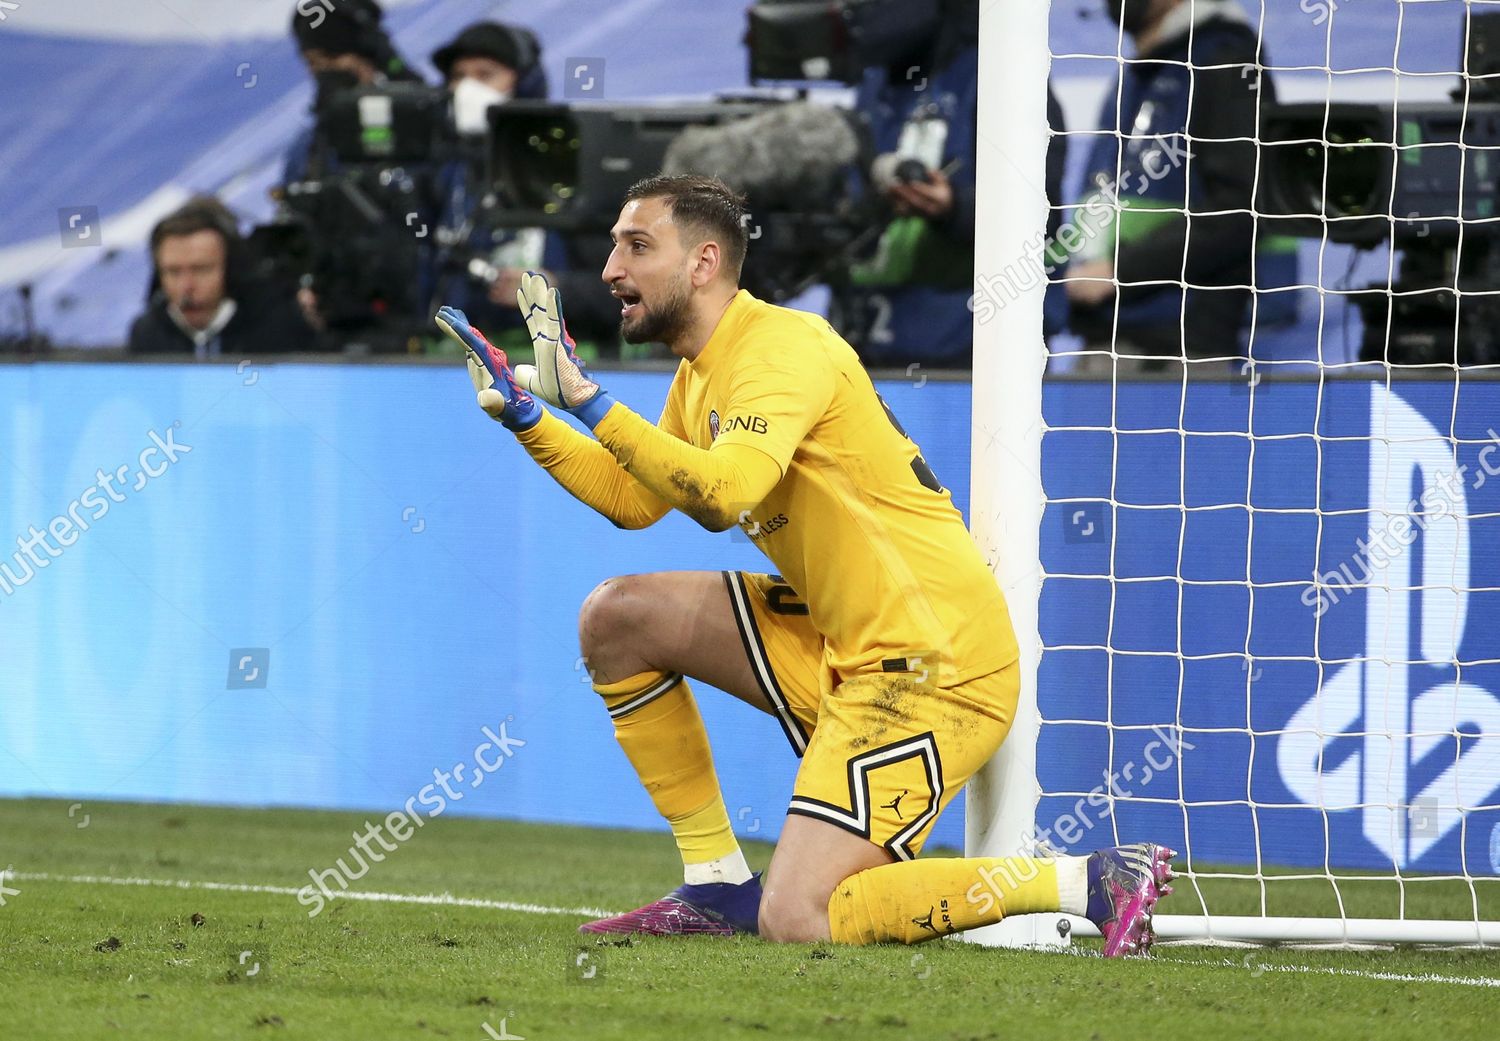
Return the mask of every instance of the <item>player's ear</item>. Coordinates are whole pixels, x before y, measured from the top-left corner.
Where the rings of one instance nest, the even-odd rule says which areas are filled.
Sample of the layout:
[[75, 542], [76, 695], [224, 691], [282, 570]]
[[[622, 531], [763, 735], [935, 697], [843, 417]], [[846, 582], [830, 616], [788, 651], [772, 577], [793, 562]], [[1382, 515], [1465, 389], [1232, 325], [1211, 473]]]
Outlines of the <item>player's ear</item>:
[[698, 247], [694, 264], [689, 276], [695, 288], [709, 284], [718, 274], [722, 266], [723, 255], [718, 243], [708, 239]]

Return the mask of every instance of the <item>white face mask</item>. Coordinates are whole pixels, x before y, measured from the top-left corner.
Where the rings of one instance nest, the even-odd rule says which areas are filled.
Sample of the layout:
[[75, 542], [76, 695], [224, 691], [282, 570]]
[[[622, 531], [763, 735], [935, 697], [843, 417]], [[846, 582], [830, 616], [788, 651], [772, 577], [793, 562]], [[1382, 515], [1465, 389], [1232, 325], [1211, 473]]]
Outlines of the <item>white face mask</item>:
[[487, 129], [487, 112], [490, 107], [509, 101], [512, 94], [497, 90], [470, 77], [464, 77], [453, 90], [453, 107], [456, 130], [462, 135], [483, 135]]

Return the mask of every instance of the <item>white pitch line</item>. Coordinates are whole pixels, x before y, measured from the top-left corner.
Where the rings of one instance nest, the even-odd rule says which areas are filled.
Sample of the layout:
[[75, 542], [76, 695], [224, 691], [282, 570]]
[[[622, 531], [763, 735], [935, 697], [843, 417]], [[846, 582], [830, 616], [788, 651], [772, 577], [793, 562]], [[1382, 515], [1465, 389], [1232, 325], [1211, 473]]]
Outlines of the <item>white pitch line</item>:
[[[454, 896], [447, 893], [426, 895], [354, 891], [333, 892], [335, 898], [359, 901], [469, 907], [537, 914], [583, 916], [595, 918], [615, 915], [619, 912], [587, 907], [572, 908]], [[4, 876], [11, 881], [34, 881], [92, 885], [137, 886], [295, 896], [307, 890], [317, 891], [310, 885], [300, 889], [282, 886], [196, 881], [84, 875], [64, 876], [45, 873], [8, 873]]]
[[[1244, 962], [1231, 959], [1212, 961], [1192, 959], [1163, 959], [1161, 963], [1232, 968], [1258, 975], [1257, 971], [1341, 976], [1389, 982], [1434, 983], [1500, 989], [1500, 978], [1383, 972], [1336, 967], [1256, 962], [1253, 971]], [[460, 897], [449, 894], [408, 894], [348, 891], [335, 893], [334, 897], [359, 901], [469, 907], [537, 914], [600, 917], [611, 916], [620, 912], [594, 908], [567, 908], [527, 903]], [[89, 885], [135, 886], [296, 896], [305, 889], [269, 885], [84, 875], [65, 876], [42, 873], [5, 872], [5, 878], [14, 881], [34, 881]], [[1085, 953], [1074, 948], [1058, 949], [1058, 953]]]
[[[1217, 960], [1177, 957], [1152, 959], [1156, 964], [1235, 969], [1257, 977], [1268, 971], [1341, 976], [1391, 982], [1430, 983], [1451, 984], [1487, 988], [1500, 988], [1500, 978], [1452, 976], [1439, 974], [1410, 974], [1335, 967], [1263, 962], [1248, 953], [1243, 960], [1228, 958]], [[1042, 945], [1032, 949], [1037, 952], [1063, 957], [1094, 959], [1102, 958], [1101, 951], [1074, 946]], [[1175, 951], [1191, 944], [1179, 941], [1169, 946], [1157, 942], [1157, 952], [1165, 948]]]
[[1191, 959], [1172, 959], [1174, 963], [1232, 968], [1249, 972], [1255, 977], [1267, 971], [1274, 972], [1341, 976], [1392, 982], [1427, 983], [1438, 983], [1490, 988], [1500, 988], [1500, 978], [1453, 976], [1437, 974], [1413, 974], [1366, 970], [1327, 966], [1315, 966], [1255, 961], [1253, 970], [1243, 961], [1228, 959], [1217, 961], [1206, 961]]

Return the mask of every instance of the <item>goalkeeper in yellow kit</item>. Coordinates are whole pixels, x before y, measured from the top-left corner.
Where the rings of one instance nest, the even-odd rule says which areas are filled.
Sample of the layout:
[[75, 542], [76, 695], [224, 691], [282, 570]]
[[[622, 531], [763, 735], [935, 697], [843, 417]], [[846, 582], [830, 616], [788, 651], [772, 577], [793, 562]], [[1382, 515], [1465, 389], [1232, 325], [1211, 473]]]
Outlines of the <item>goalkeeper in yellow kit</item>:
[[[611, 578], [589, 595], [579, 615], [582, 651], [625, 754], [673, 832], [685, 865], [684, 884], [666, 897], [630, 913], [581, 926], [586, 933], [759, 934], [773, 941], [915, 942], [1034, 911], [1084, 914], [1100, 927], [1109, 954], [1134, 953], [1150, 944], [1153, 905], [1169, 888], [1171, 851], [1151, 843], [1103, 850], [1086, 857], [915, 859], [941, 808], [997, 750], [1012, 721], [1018, 691], [1017, 646], [1003, 596], [946, 492], [879, 396], [852, 349], [818, 316], [765, 304], [737, 286], [747, 245], [743, 201], [718, 179], [664, 175], [639, 182], [626, 195], [603, 278], [621, 304], [621, 333], [628, 342], [663, 342], [681, 359], [660, 421], [653, 424], [614, 399], [584, 372], [563, 325], [560, 298], [541, 275], [527, 273], [518, 295], [536, 347], [537, 364], [511, 370], [504, 355], [449, 307], [439, 312], [438, 325], [465, 345], [481, 408], [515, 432], [523, 448], [568, 491], [622, 528], [646, 528], [675, 507], [713, 532], [740, 525], [780, 574], [677, 572]], [[750, 871], [732, 830], [688, 676], [732, 693], [775, 718], [801, 762], [785, 825], [764, 879]], [[540, 402], [568, 411], [594, 432], [591, 439], [547, 411]]]

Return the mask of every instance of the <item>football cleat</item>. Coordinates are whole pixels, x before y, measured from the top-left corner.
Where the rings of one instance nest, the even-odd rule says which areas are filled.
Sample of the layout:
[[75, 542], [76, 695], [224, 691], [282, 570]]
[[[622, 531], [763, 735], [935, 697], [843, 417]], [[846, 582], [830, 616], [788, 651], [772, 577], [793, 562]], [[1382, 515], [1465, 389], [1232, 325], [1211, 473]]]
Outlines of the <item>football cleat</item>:
[[758, 912], [762, 892], [759, 872], [743, 884], [717, 883], [695, 885], [685, 884], [659, 900], [627, 913], [586, 923], [578, 928], [580, 933], [657, 935], [713, 935], [756, 934], [758, 930]]
[[1086, 917], [1097, 927], [1104, 938], [1103, 954], [1107, 957], [1145, 954], [1154, 940], [1152, 918], [1157, 900], [1171, 893], [1170, 881], [1175, 877], [1170, 861], [1176, 854], [1166, 847], [1150, 843], [1139, 843], [1095, 851], [1088, 859], [1088, 897]]

